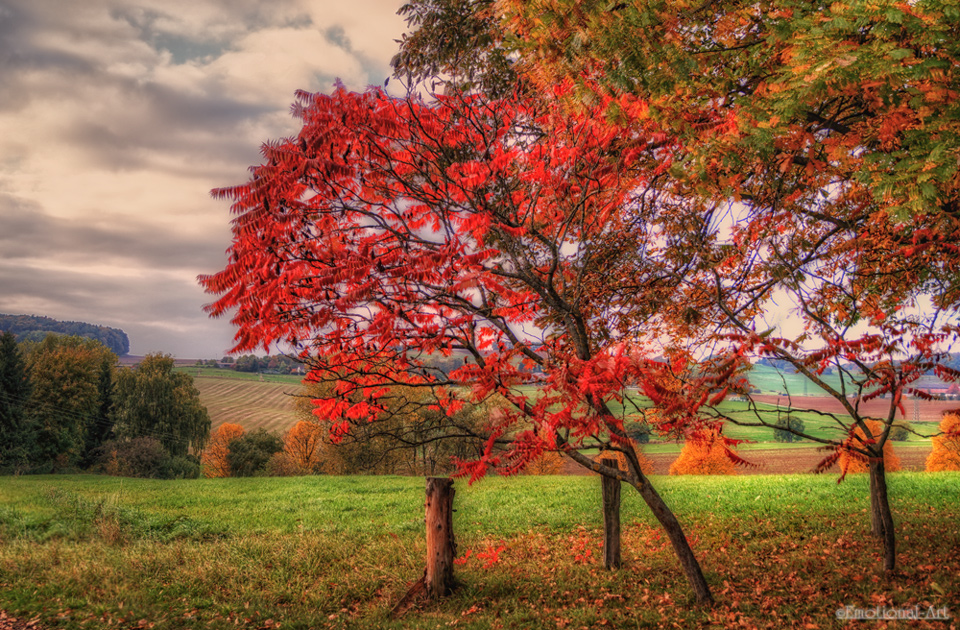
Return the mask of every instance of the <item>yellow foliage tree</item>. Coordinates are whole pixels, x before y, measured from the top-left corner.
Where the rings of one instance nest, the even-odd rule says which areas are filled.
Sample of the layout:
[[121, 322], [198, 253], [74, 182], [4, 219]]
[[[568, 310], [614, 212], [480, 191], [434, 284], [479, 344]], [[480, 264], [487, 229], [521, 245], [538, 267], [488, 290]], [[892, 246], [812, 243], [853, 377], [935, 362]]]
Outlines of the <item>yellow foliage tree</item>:
[[[838, 463], [842, 474], [869, 472], [869, 462], [867, 457], [857, 452], [844, 450], [839, 456]], [[888, 439], [883, 448], [884, 468], [886, 472], [901, 471], [901, 463], [899, 457], [894, 453], [893, 441]], [[883, 430], [883, 424], [876, 420], [864, 420], [865, 423], [874, 437], [879, 436]], [[855, 435], [861, 440], [865, 439], [863, 431], [858, 427], [855, 431]]]
[[737, 474], [734, 461], [728, 456], [727, 449], [718, 430], [707, 430], [693, 435], [690, 439], [686, 440], [679, 456], [671, 465], [669, 471], [669, 475], [733, 475]]
[[229, 453], [229, 445], [231, 441], [241, 437], [245, 434], [244, 428], [238, 424], [224, 423], [212, 432], [210, 439], [201, 457], [201, 463], [204, 476], [211, 478], [229, 477], [231, 473], [228, 457]]
[[960, 471], [960, 410], [949, 410], [943, 412], [940, 424], [940, 431], [944, 434], [932, 438], [933, 448], [926, 461], [926, 468], [927, 472]]
[[316, 471], [321, 460], [323, 433], [326, 429], [312, 422], [300, 420], [284, 435], [284, 452], [292, 463], [303, 473], [308, 473]]

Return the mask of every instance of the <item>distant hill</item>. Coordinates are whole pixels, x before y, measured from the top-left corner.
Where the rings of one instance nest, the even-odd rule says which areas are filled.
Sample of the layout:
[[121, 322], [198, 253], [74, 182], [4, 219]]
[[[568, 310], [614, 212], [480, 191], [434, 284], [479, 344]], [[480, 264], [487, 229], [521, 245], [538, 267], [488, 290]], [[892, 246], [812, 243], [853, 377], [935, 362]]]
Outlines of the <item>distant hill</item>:
[[45, 316], [0, 314], [0, 331], [8, 331], [14, 334], [19, 341], [30, 340], [39, 341], [51, 333], [78, 336], [98, 340], [119, 356], [129, 353], [129, 340], [127, 334], [120, 329], [80, 322], [68, 321], [59, 321]]

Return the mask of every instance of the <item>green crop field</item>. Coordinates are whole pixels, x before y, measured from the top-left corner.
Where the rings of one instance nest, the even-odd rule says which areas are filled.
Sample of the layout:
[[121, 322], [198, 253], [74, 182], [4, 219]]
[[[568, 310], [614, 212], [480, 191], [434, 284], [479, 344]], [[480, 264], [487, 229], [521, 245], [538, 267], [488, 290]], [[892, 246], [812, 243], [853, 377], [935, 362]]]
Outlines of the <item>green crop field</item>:
[[[393, 620], [388, 612], [422, 572], [424, 562], [423, 479], [393, 477], [329, 477], [151, 481], [89, 476], [0, 478], [0, 608], [25, 620], [36, 619], [50, 628], [212, 628], [535, 628], [670, 627], [839, 628], [835, 611], [846, 606], [895, 609], [946, 608], [956, 623], [960, 602], [960, 474], [897, 473], [888, 477], [899, 542], [898, 572], [882, 574], [878, 543], [868, 532], [867, 478], [857, 474], [838, 485], [834, 474], [704, 478], [653, 478], [665, 499], [675, 509], [701, 562], [718, 603], [711, 609], [696, 609], [668, 544], [633, 490], [625, 486], [622, 506], [624, 567], [615, 573], [602, 570], [599, 481], [593, 477], [526, 477], [486, 479], [471, 486], [458, 480], [454, 526], [462, 563], [456, 567], [459, 589], [440, 603], [422, 604]], [[927, 623], [908, 627], [948, 628], [950, 623]]]
[[181, 371], [192, 375], [195, 379], [208, 378], [224, 378], [249, 381], [279, 383], [285, 383], [291, 385], [298, 386], [301, 382], [303, 376], [291, 374], [264, 374], [252, 372], [240, 372], [232, 369], [204, 366], [182, 366], [176, 368], [176, 371]]

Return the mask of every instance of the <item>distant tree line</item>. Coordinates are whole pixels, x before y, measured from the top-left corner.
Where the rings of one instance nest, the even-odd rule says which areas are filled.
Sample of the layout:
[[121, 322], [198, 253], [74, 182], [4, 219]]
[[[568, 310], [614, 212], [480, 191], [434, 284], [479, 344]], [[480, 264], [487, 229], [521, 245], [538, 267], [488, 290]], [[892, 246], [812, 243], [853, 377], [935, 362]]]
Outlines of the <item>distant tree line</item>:
[[199, 454], [209, 437], [210, 419], [189, 374], [173, 371], [173, 358], [160, 354], [147, 355], [140, 364], [131, 369], [118, 367], [116, 354], [100, 342], [85, 337], [50, 334], [41, 341], [18, 341], [10, 331], [0, 334], [0, 474], [56, 473], [89, 470], [119, 475], [165, 478], [197, 477], [199, 473]]
[[254, 373], [258, 372], [278, 374], [289, 374], [298, 372], [303, 365], [296, 359], [282, 354], [270, 355], [262, 357], [250, 354], [237, 357], [225, 356], [218, 361], [214, 360], [197, 360], [197, 366], [223, 367], [240, 372]]
[[68, 321], [60, 321], [44, 316], [0, 314], [0, 332], [5, 331], [14, 334], [18, 341], [27, 341], [40, 342], [50, 334], [84, 337], [98, 341], [119, 356], [129, 354], [129, 340], [127, 334], [120, 329], [80, 322]]

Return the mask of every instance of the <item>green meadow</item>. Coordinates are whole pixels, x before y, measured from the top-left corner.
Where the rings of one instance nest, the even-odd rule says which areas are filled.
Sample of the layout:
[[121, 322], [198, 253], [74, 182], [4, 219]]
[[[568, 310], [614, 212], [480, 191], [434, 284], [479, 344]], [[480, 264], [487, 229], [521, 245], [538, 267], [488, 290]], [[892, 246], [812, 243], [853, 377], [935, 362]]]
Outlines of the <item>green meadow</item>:
[[960, 474], [897, 473], [890, 476], [891, 497], [898, 528], [899, 570], [894, 576], [880, 571], [880, 547], [868, 533], [867, 480], [858, 474], [837, 485], [836, 476], [658, 477], [653, 480], [683, 522], [718, 601], [712, 609], [695, 608], [671, 550], [634, 490], [623, 488], [624, 568], [610, 573], [602, 568], [599, 480], [595, 477], [495, 477], [472, 484], [457, 480], [455, 527], [462, 564], [456, 566], [460, 588], [447, 600], [414, 608], [395, 620], [388, 612], [424, 569], [423, 479], [396, 477], [315, 477], [158, 481], [86, 476], [0, 478], [0, 610], [56, 628], [466, 628], [725, 627], [834, 627], [841, 606], [945, 606], [960, 613]]

